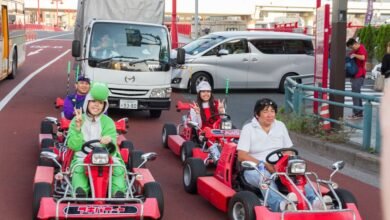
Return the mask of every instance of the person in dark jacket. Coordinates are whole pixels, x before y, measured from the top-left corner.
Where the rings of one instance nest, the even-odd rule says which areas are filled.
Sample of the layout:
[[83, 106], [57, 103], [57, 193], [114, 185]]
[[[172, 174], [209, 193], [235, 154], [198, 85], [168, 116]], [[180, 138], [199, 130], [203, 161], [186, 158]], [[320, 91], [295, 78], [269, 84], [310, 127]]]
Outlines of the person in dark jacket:
[[[385, 76], [386, 79], [388, 79], [390, 76], [390, 42], [388, 42], [387, 45], [387, 52], [384, 56], [382, 60], [381, 67], [381, 74]], [[390, 81], [388, 80], [386, 80], [386, 81]]]
[[87, 93], [89, 92], [90, 88], [90, 79], [82, 75], [80, 76], [79, 76], [77, 81], [75, 85], [75, 90], [77, 91], [73, 94], [67, 96], [64, 101], [63, 112], [66, 119], [71, 120], [74, 116], [75, 115], [74, 110], [75, 108], [80, 109], [83, 107], [84, 101]]

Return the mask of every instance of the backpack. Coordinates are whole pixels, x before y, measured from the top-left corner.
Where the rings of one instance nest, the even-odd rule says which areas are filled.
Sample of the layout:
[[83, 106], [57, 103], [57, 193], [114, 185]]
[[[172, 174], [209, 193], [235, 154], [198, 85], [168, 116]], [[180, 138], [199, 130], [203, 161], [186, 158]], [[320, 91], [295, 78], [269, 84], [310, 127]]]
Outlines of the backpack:
[[346, 77], [354, 77], [354, 76], [358, 71], [358, 67], [354, 58], [346, 57], [345, 60], [345, 67]]

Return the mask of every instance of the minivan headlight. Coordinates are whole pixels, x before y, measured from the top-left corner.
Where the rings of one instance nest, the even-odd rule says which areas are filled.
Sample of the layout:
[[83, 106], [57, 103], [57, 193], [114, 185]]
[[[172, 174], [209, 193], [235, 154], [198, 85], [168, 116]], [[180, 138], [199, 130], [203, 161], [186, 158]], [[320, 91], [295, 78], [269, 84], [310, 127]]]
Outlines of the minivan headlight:
[[291, 175], [301, 175], [305, 173], [306, 171], [306, 162], [304, 160], [298, 159], [291, 159], [293, 160], [289, 160], [288, 165], [288, 174]]
[[172, 89], [170, 88], [154, 88], [156, 89], [152, 89], [150, 97], [153, 98], [168, 98], [172, 95], [171, 94]]

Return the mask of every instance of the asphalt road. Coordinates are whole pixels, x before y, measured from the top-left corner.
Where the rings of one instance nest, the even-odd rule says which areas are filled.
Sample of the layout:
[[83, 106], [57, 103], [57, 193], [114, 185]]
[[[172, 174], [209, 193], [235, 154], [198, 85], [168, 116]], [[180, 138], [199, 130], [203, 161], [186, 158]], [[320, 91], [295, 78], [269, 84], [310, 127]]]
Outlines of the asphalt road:
[[[26, 46], [28, 53], [43, 49], [37, 53], [28, 56], [27, 60], [19, 70], [15, 80], [0, 81], [0, 153], [0, 179], [0, 219], [9, 219], [18, 220], [31, 219], [32, 193], [32, 186], [38, 155], [38, 137], [40, 121], [46, 116], [59, 116], [60, 112], [53, 105], [55, 98], [65, 96], [67, 85], [67, 62], [73, 60], [70, 53], [71, 43], [69, 34], [67, 40], [63, 40], [64, 36], [56, 39], [43, 40]], [[130, 127], [126, 137], [134, 143], [136, 148], [146, 152], [151, 151], [157, 152], [159, 156], [157, 160], [149, 163], [148, 166], [156, 180], [162, 184], [165, 198], [165, 210], [164, 219], [205, 219], [226, 219], [226, 214], [219, 211], [199, 196], [186, 194], [182, 185], [182, 165], [178, 158], [168, 149], [164, 149], [161, 143], [161, 130], [164, 123], [170, 122], [179, 123], [182, 113], [177, 113], [174, 109], [172, 104], [172, 109], [163, 113], [160, 119], [150, 119], [147, 112], [138, 112], [110, 111], [109, 115], [116, 119], [122, 117], [130, 117]], [[335, 179], [342, 187], [351, 190], [355, 195], [358, 201], [361, 214], [364, 219], [381, 220], [379, 190], [362, 182], [343, 175], [338, 175]], [[234, 91], [228, 98], [228, 111], [232, 116], [235, 124], [239, 127], [251, 117], [254, 101], [261, 97], [271, 97], [279, 104], [283, 104], [283, 96], [273, 91]], [[309, 169], [317, 171], [320, 177], [326, 178], [330, 174], [330, 170], [309, 162]], [[37, 72], [13, 97], [8, 96], [9, 102], [4, 102], [7, 95], [13, 94], [12, 90], [20, 83]], [[173, 102], [192, 99], [192, 96], [181, 92], [173, 94]], [[65, 55], [39, 72], [37, 70], [64, 53]], [[224, 97], [224, 93], [217, 93], [217, 97]]]

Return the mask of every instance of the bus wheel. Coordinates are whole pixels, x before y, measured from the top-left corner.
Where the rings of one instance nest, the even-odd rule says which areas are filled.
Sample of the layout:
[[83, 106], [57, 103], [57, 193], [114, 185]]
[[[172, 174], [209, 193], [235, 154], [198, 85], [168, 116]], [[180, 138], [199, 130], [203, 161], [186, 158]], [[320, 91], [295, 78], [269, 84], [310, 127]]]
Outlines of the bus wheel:
[[17, 53], [15, 49], [14, 51], [12, 61], [12, 69], [11, 73], [8, 77], [8, 79], [14, 79], [16, 77], [17, 65]]

